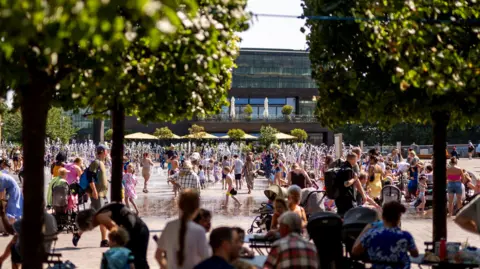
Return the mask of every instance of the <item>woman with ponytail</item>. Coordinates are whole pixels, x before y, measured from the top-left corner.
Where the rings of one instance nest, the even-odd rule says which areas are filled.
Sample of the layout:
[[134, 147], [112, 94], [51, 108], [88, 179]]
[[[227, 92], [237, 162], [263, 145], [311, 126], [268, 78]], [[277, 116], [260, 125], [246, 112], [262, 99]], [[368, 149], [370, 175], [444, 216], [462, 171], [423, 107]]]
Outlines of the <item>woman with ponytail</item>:
[[178, 204], [180, 211], [180, 218], [169, 222], [166, 226], [157, 242], [158, 246], [155, 257], [162, 269], [190, 269], [211, 255], [211, 251], [206, 238], [205, 229], [201, 226], [193, 221], [197, 214], [200, 204], [200, 199], [199, 192], [191, 189], [184, 189], [180, 195]]

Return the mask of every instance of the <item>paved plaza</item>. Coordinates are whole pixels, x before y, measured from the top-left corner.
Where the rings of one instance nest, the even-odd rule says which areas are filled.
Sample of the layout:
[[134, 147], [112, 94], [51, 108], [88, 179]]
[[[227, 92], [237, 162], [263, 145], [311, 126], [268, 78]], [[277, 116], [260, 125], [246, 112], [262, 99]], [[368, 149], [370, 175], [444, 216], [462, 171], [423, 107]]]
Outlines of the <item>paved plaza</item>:
[[[256, 215], [252, 211], [259, 207], [261, 203], [267, 201], [262, 191], [267, 187], [266, 179], [257, 179], [255, 183], [255, 190], [249, 196], [245, 187], [239, 191], [238, 198], [243, 205], [237, 208], [231, 200], [228, 208], [222, 208], [221, 204], [224, 200], [224, 193], [219, 182], [206, 190], [202, 191], [201, 206], [213, 212], [212, 228], [225, 225], [230, 226], [238, 226], [244, 229], [248, 229]], [[178, 216], [178, 211], [171, 187], [166, 183], [165, 176], [162, 172], [153, 176], [149, 186], [150, 192], [146, 194], [142, 193], [143, 183], [141, 177], [137, 189], [138, 197], [137, 202], [139, 206], [140, 214], [150, 228], [151, 236], [160, 234], [166, 223], [170, 220]], [[77, 247], [73, 247], [71, 242], [72, 234], [61, 233], [55, 250], [63, 255], [63, 260], [70, 260], [80, 268], [98, 268], [102, 254], [106, 249], [99, 248], [100, 240], [100, 233], [98, 229], [83, 235]], [[424, 249], [423, 242], [432, 240], [432, 218], [417, 217], [408, 213], [402, 220], [402, 228], [410, 232], [414, 237], [421, 253]], [[457, 227], [452, 221], [448, 219], [448, 241], [463, 242], [467, 240], [471, 245], [480, 246], [480, 237], [466, 232]], [[480, 160], [460, 159], [459, 166], [480, 175]], [[155, 241], [150, 240], [148, 257], [151, 268], [159, 268], [154, 258], [156, 246]], [[2, 252], [12, 237], [1, 237], [0, 246]], [[10, 260], [5, 262], [4, 268], [10, 268]]]

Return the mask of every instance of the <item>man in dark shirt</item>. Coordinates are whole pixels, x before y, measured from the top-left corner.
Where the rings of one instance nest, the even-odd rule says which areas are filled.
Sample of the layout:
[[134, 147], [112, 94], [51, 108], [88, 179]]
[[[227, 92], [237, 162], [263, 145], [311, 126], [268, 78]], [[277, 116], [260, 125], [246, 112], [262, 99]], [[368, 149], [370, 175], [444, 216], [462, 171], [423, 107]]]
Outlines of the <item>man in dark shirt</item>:
[[243, 242], [241, 242], [240, 237], [235, 229], [228, 227], [220, 227], [213, 230], [210, 235], [210, 244], [212, 248], [213, 252], [213, 256], [194, 267], [194, 269], [235, 269], [230, 263], [238, 258]]
[[337, 214], [342, 216], [350, 209], [356, 206], [355, 190], [353, 189], [355, 188], [354, 184], [358, 181], [358, 177], [353, 170], [353, 168], [356, 164], [357, 160], [357, 155], [354, 153], [349, 153], [347, 156], [347, 160], [344, 164], [337, 177], [339, 186], [339, 196], [335, 200], [335, 204], [337, 207]]

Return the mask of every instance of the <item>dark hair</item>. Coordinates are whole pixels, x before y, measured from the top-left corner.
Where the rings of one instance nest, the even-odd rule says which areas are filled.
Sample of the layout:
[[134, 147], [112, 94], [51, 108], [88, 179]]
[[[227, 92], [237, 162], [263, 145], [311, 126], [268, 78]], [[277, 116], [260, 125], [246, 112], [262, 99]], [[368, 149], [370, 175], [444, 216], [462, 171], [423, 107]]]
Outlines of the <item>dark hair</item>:
[[179, 250], [177, 253], [177, 264], [179, 267], [183, 266], [185, 258], [184, 249], [185, 251], [185, 239], [187, 228], [187, 223], [189, 218], [197, 211], [199, 207], [200, 201], [199, 202], [200, 197], [198, 192], [194, 190], [190, 189], [186, 189], [180, 194], [179, 203], [179, 207], [182, 212], [182, 215], [180, 221], [181, 222], [179, 234]]
[[93, 218], [95, 214], [95, 210], [91, 209], [89, 209], [82, 211], [78, 212], [77, 216], [76, 217], [76, 224], [80, 231], [85, 231], [89, 228], [91, 223], [93, 222]]
[[232, 233], [233, 229], [229, 227], [220, 227], [213, 230], [212, 231], [210, 235], [210, 244], [214, 252], [218, 249], [222, 247], [222, 242], [227, 241], [231, 242], [233, 238], [233, 237]]
[[223, 159], [226, 160], [229, 158], [226, 156], [224, 156]]
[[428, 171], [433, 171], [433, 169], [432, 165], [428, 165], [424, 168]]
[[202, 165], [198, 165], [200, 166], [198, 167], [200, 170], [204, 168], [203, 167]]
[[117, 228], [111, 231], [110, 232], [108, 236], [109, 240], [112, 241], [116, 242], [119, 246], [124, 246], [128, 243], [129, 239], [129, 235], [127, 231], [123, 228], [121, 227], [117, 227]]
[[232, 228], [234, 232], [235, 231], [236, 231], [239, 237], [245, 237], [245, 230], [241, 229], [243, 228], [238, 227], [234, 227]]
[[57, 163], [65, 162], [66, 160], [66, 154], [64, 152], [60, 152], [56, 155], [56, 159], [55, 157]]
[[78, 157], [74, 159], [74, 163], [78, 163], [82, 162], [82, 159]]
[[211, 218], [211, 216], [212, 216], [210, 211], [205, 209], [199, 209], [199, 210], [194, 220], [195, 223], [199, 223], [202, 219]]
[[382, 216], [384, 220], [393, 224], [398, 224], [400, 220], [402, 214], [406, 212], [406, 210], [405, 206], [400, 203], [396, 201], [392, 201], [383, 205], [383, 211]]
[[234, 154], [233, 156], [234, 158], [238, 158], [238, 154]]

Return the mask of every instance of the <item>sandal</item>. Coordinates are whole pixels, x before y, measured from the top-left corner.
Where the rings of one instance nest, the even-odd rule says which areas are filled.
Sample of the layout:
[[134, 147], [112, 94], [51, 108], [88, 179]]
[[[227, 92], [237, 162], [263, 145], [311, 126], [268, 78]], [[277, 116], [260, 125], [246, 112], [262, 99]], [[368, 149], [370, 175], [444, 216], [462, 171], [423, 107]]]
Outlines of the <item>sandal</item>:
[[143, 191], [144, 193], [148, 193], [148, 189], [146, 188], [144, 188]]

